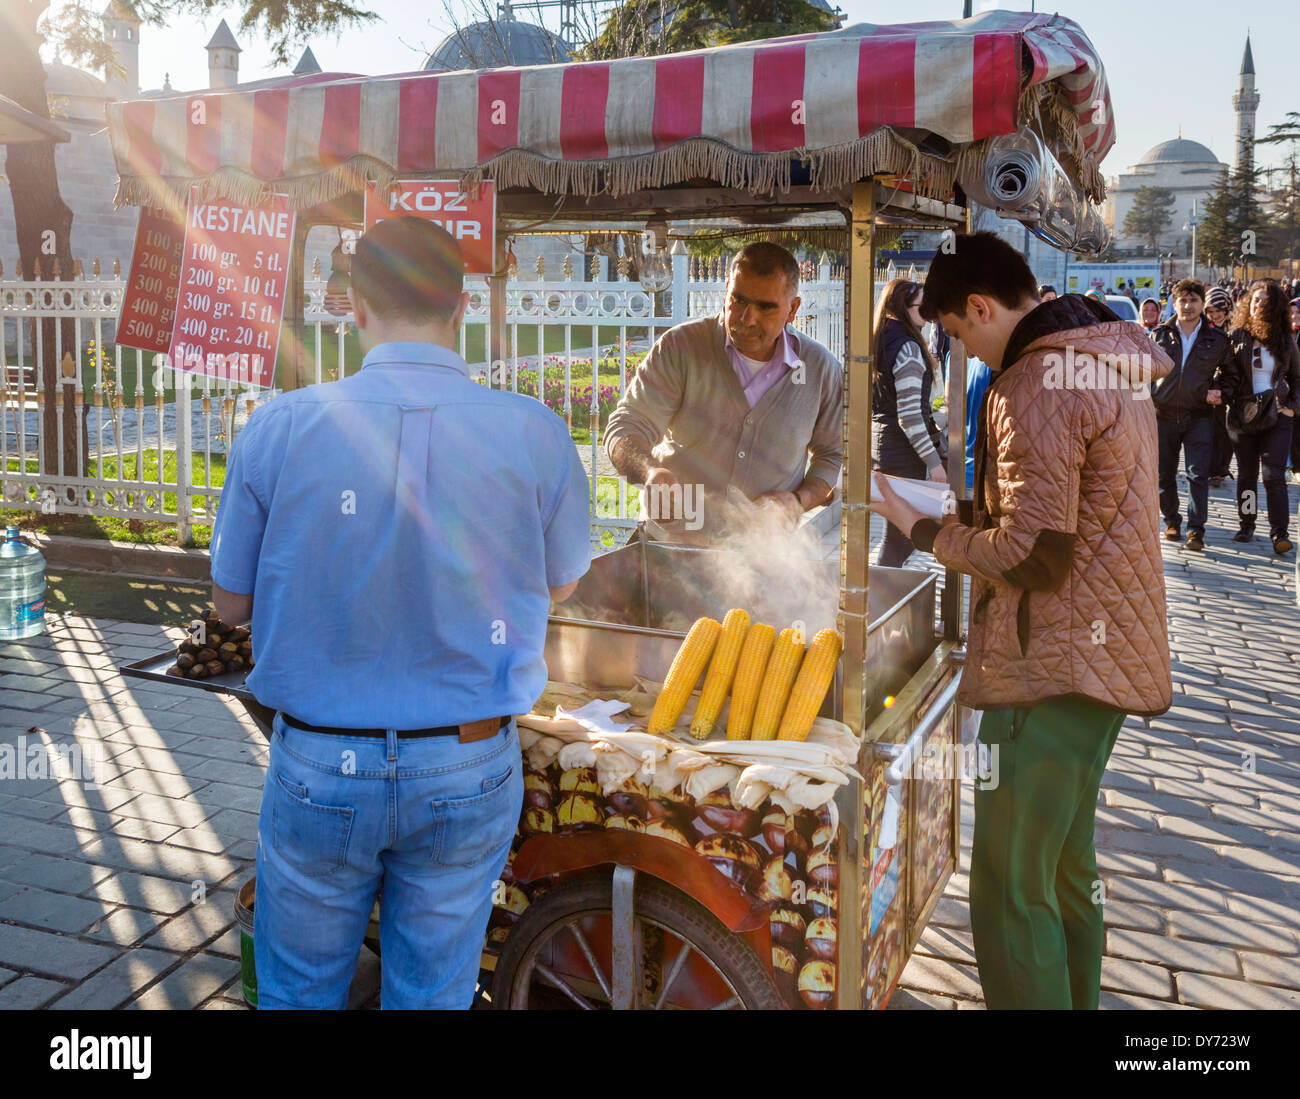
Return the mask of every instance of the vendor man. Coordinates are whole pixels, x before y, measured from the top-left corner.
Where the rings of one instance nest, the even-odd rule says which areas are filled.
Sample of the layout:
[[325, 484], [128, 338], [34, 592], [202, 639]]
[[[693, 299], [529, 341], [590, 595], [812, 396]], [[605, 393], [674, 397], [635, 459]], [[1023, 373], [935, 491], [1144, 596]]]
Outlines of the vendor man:
[[[994, 371], [982, 404], [975, 451], [974, 522], [937, 521], [912, 509], [885, 483], [872, 507], [946, 567], [971, 574], [968, 645], [958, 701], [984, 711], [979, 739], [998, 755], [998, 784], [977, 787], [969, 892], [973, 946], [985, 1000], [989, 1009], [1095, 1009], [1098, 1005], [1104, 936], [1102, 887], [1094, 849], [1094, 819], [1100, 782], [1126, 715], [1155, 716], [1170, 708], [1172, 692], [1162, 557], [1156, 519], [1158, 447], [1149, 383], [1173, 368], [1164, 351], [1102, 303], [1072, 293], [1041, 304], [1032, 272], [1017, 250], [990, 232], [956, 236], [953, 250], [936, 254], [926, 280], [921, 309]], [[1069, 355], [1096, 368], [1063, 381], [1062, 366]]]
[[722, 314], [678, 324], [660, 337], [640, 367], [610, 420], [603, 440], [612, 465], [631, 483], [647, 486], [643, 508], [648, 535], [663, 540], [692, 540], [682, 532], [699, 532], [705, 540], [726, 530], [737, 497], [757, 502], [793, 529], [803, 512], [830, 501], [841, 467], [842, 366], [826, 348], [791, 326], [800, 305], [798, 263], [788, 250], [770, 242], [745, 246], [731, 262]]
[[463, 1009], [471, 1006], [497, 879], [506, 860], [523, 799], [522, 762], [514, 715], [528, 711], [548, 680], [543, 651], [550, 602], [568, 597], [589, 565], [588, 480], [563, 421], [534, 399], [477, 385], [455, 348], [468, 301], [459, 246], [445, 230], [423, 219], [399, 218], [379, 222], [358, 241], [352, 261], [350, 297], [364, 354], [361, 371], [339, 382], [298, 389], [260, 406], [234, 442], [214, 531], [211, 566], [216, 610], [229, 623], [251, 619], [256, 664], [247, 685], [276, 714], [258, 828], [255, 945], [259, 1008], [343, 1009], [369, 917], [381, 887], [382, 1005], [385, 1009]]

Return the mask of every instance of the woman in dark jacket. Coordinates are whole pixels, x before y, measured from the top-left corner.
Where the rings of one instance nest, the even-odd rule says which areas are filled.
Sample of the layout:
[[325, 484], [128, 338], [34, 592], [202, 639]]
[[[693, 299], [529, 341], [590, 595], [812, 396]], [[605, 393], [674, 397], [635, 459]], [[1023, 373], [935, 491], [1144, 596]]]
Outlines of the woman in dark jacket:
[[[932, 417], [931, 396], [938, 370], [920, 331], [923, 322], [919, 310], [923, 287], [907, 279], [894, 279], [886, 285], [877, 308], [874, 326], [875, 381], [872, 400], [874, 468], [885, 474], [921, 480], [929, 473], [932, 481], [947, 482], [941, 450], [942, 437]], [[889, 524], [873, 564], [900, 567], [915, 548], [905, 533]]]
[[[1238, 301], [1231, 323], [1232, 362], [1235, 376], [1227, 423], [1236, 450], [1238, 466], [1237, 491], [1240, 530], [1233, 538], [1239, 542], [1251, 542], [1259, 506], [1256, 479], [1262, 464], [1271, 540], [1278, 555], [1289, 552], [1294, 546], [1288, 536], [1289, 509], [1285, 472], [1293, 431], [1295, 413], [1300, 410], [1300, 352], [1291, 333], [1289, 302], [1280, 284], [1261, 279]], [[1272, 391], [1276, 408], [1276, 422], [1262, 431], [1252, 432], [1243, 426], [1243, 412], [1252, 398]]]

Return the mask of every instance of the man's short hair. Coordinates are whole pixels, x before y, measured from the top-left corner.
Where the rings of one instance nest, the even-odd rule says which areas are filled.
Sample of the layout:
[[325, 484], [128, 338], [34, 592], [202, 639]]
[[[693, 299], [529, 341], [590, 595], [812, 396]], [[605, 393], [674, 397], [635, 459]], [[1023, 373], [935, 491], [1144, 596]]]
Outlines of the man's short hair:
[[1175, 285], [1171, 294], [1171, 298], [1175, 299], [1181, 296], [1194, 295], [1204, 302], [1206, 298], [1206, 288], [1203, 282], [1190, 277], [1182, 279]]
[[1038, 287], [1038, 293], [1040, 297], [1045, 294], [1048, 293], [1056, 294], [1057, 292], [1054, 286], [1050, 284], [1043, 284]]
[[795, 258], [786, 248], [771, 242], [760, 241], [747, 244], [733, 257], [729, 270], [729, 282], [741, 268], [748, 273], [759, 276], [768, 276], [780, 272], [784, 275], [791, 290], [797, 293], [800, 275], [799, 265]]
[[932, 261], [924, 286], [921, 314], [927, 320], [936, 320], [939, 312], [965, 316], [968, 295], [977, 294], [992, 298], [1008, 309], [1016, 308], [1025, 302], [1038, 300], [1037, 285], [1032, 271], [1022, 255], [1003, 239], [988, 231], [954, 236], [952, 249], [940, 248]]
[[350, 269], [353, 291], [364, 299], [368, 308], [381, 317], [395, 317], [410, 321], [432, 320], [449, 321], [455, 313], [463, 289], [464, 265], [459, 245], [445, 229], [425, 219], [407, 216], [382, 220], [364, 233], [357, 242]]

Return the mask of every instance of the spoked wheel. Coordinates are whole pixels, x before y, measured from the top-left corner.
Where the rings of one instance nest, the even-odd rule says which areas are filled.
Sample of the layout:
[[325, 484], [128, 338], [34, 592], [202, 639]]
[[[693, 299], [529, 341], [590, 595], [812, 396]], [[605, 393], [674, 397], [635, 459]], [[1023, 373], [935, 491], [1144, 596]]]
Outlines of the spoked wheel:
[[633, 876], [628, 866], [596, 873], [556, 885], [540, 895], [524, 913], [507, 938], [494, 973], [492, 999], [495, 1007], [514, 1010], [560, 1008], [604, 1011], [617, 1006], [658, 1010], [668, 1008], [741, 1009], [779, 1009], [786, 1006], [769, 972], [745, 940], [727, 929], [711, 912], [681, 892], [648, 875]]

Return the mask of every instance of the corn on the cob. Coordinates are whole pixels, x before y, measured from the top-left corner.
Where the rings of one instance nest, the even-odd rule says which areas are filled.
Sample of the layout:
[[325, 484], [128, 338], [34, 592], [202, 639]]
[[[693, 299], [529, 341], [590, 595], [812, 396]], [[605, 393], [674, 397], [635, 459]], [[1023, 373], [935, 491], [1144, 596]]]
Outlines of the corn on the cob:
[[805, 655], [779, 727], [778, 740], [805, 741], [832, 681], [843, 643], [834, 629], [823, 629], [815, 635]]
[[755, 706], [775, 637], [775, 629], [766, 623], [754, 623], [750, 628], [743, 643], [734, 678], [727, 730], [727, 740], [743, 740], [749, 738]]
[[707, 664], [722, 631], [721, 624], [710, 618], [700, 618], [693, 624], [674, 659], [649, 719], [648, 732], [665, 734], [674, 727]]
[[749, 629], [750, 619], [746, 610], [733, 607], [724, 617], [721, 634], [714, 651], [690, 728], [691, 735], [701, 740], [707, 739], [712, 732], [734, 677], [745, 637]]
[[759, 694], [754, 714], [751, 736], [753, 740], [770, 740], [775, 738], [794, 681], [803, 655], [803, 638], [801, 632], [791, 628], [783, 629], [775, 642]]

